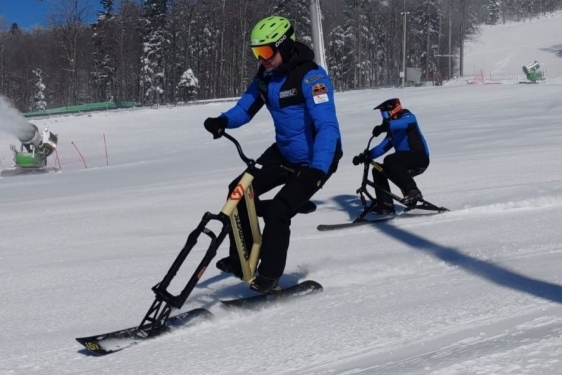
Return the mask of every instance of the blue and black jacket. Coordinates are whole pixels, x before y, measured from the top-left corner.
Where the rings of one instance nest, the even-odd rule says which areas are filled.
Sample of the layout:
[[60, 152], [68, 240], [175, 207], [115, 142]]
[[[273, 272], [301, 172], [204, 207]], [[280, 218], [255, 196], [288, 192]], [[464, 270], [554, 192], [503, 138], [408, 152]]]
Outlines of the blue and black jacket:
[[424, 137], [422, 134], [415, 115], [405, 108], [398, 119], [388, 119], [389, 128], [386, 136], [381, 143], [370, 150], [370, 157], [373, 159], [380, 157], [394, 147], [397, 152], [401, 151], [405, 152], [416, 151], [425, 153], [429, 158], [429, 151]]
[[325, 70], [313, 62], [314, 55], [310, 48], [296, 41], [294, 51], [290, 58], [274, 71], [268, 72], [261, 66], [249, 87], [233, 108], [222, 114], [228, 119], [227, 129], [236, 128], [248, 123], [265, 104], [273, 119], [277, 147], [284, 158], [292, 165], [307, 165], [327, 173], [335, 157], [340, 158], [342, 154], [341, 137], [334, 102], [334, 91], [330, 80]]

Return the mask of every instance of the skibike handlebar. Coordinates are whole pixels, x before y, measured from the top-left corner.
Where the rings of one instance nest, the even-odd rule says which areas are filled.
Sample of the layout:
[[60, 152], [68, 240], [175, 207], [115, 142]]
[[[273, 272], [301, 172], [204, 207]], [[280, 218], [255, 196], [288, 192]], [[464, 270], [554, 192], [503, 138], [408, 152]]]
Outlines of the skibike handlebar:
[[[229, 134], [223, 131], [221, 136], [223, 136], [232, 142], [236, 147], [239, 155], [243, 162], [247, 165], [249, 169], [252, 169], [256, 167], [257, 162], [253, 159], [250, 158], [245, 155], [240, 144], [237, 140], [237, 139], [232, 136]], [[292, 173], [298, 172], [294, 169], [290, 167], [284, 166], [286, 165], [281, 165], [281, 169], [282, 168]]]
[[368, 151], [370, 150], [370, 145], [373, 139], [376, 138], [374, 135], [372, 135], [369, 140], [367, 146], [365, 150]]
[[252, 159], [247, 157], [244, 153], [240, 144], [237, 140], [237, 139], [232, 136], [229, 134], [223, 131], [222, 135], [233, 143], [236, 147], [239, 155], [243, 162], [250, 168], [251, 168], [255, 167], [256, 163], [256, 161]]

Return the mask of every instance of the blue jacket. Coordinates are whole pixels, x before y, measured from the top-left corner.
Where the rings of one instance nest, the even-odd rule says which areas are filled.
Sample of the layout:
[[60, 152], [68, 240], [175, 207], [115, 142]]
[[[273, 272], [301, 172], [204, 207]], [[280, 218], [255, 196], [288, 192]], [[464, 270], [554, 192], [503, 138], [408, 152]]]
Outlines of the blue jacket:
[[296, 41], [294, 53], [291, 58], [279, 68], [271, 72], [267, 72], [261, 67], [248, 88], [233, 108], [222, 114], [228, 118], [228, 129], [236, 128], [248, 123], [265, 103], [273, 119], [277, 147], [285, 159], [290, 163], [296, 165], [307, 165], [327, 173], [336, 153], [341, 153], [341, 137], [335, 108], [333, 87], [325, 70], [313, 62], [313, 52], [306, 46]]
[[376, 146], [370, 150], [370, 155], [372, 159], [376, 159], [384, 154], [394, 147], [395, 151], [405, 151], [403, 152], [415, 151], [424, 152], [429, 158], [429, 151], [424, 137], [417, 122], [415, 115], [405, 108], [400, 117], [396, 119], [392, 119], [388, 120], [389, 126], [386, 137]]

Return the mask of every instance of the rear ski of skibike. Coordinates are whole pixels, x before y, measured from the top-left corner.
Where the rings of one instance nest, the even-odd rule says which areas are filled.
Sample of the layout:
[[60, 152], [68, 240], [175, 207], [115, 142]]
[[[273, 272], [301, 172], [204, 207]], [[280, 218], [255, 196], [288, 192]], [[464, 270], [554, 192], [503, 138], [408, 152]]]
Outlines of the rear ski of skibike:
[[322, 231], [327, 231], [351, 228], [384, 222], [401, 217], [411, 217], [428, 216], [443, 213], [449, 211], [449, 210], [443, 207], [438, 207], [428, 202], [419, 202], [416, 206], [402, 207], [397, 207], [396, 213], [392, 214], [376, 214], [372, 213], [362, 216], [360, 215], [358, 218], [351, 222], [328, 224], [321, 224], [317, 226], [317, 230]]
[[323, 291], [322, 285], [315, 281], [311, 280], [307, 280], [288, 287], [277, 290], [267, 294], [257, 294], [257, 295], [230, 300], [224, 300], [220, 302], [225, 306], [231, 308], [256, 309], [260, 309], [263, 307], [292, 300], [296, 298], [318, 293]]

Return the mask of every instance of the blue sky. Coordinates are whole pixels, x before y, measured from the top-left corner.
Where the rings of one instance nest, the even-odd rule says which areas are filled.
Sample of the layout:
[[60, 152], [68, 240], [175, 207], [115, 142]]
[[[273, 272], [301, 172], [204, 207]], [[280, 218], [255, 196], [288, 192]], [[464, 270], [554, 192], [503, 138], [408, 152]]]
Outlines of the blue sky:
[[[59, 5], [61, 0], [0, 0], [0, 14], [4, 19], [5, 24], [8, 26], [15, 22], [22, 28], [29, 28], [37, 24], [44, 25], [48, 25], [48, 20], [47, 15], [55, 10], [57, 5]], [[81, 4], [89, 6], [93, 19], [95, 14], [95, 11], [101, 9], [100, 0], [80, 0]]]

